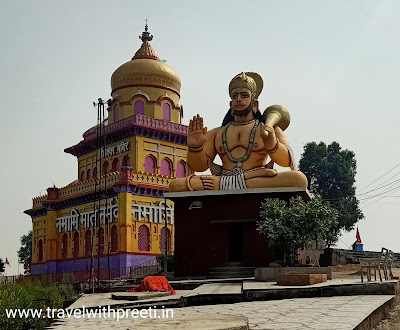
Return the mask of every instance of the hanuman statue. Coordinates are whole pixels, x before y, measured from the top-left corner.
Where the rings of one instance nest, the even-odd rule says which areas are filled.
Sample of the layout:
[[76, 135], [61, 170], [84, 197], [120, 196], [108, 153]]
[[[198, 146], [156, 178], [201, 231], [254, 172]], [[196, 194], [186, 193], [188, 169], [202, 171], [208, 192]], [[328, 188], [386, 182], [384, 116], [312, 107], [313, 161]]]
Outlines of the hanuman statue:
[[[263, 86], [262, 78], [256, 73], [251, 72], [247, 73], [242, 73], [234, 77], [229, 84], [230, 108], [223, 121], [222, 126], [209, 131], [203, 125], [203, 118], [198, 115], [193, 117], [189, 124], [187, 164], [195, 171], [203, 172], [210, 168], [212, 175], [191, 175], [173, 180], [170, 184], [170, 191], [215, 190], [224, 190], [275, 187], [307, 187], [307, 179], [302, 172], [297, 172], [292, 150], [283, 132], [290, 123], [290, 116], [286, 109], [281, 106], [276, 105], [268, 107], [262, 115], [259, 109], [258, 99]], [[273, 167], [274, 162], [283, 167], [290, 167], [291, 171], [278, 173]], [[213, 163], [217, 153], [222, 161], [222, 166]], [[271, 160], [267, 165], [268, 156]]]

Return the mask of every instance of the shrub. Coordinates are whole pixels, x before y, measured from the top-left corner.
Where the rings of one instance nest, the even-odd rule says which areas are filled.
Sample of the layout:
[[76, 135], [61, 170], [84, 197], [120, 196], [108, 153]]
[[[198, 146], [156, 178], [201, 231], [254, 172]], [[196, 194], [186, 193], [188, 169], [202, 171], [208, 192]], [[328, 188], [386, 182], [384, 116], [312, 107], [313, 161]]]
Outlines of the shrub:
[[319, 197], [314, 197], [308, 203], [299, 197], [291, 199], [287, 205], [284, 201], [277, 199], [268, 199], [262, 204], [257, 229], [264, 235], [269, 245], [273, 247], [277, 258], [284, 261], [284, 266], [288, 260], [290, 265], [294, 263], [295, 251], [300, 248], [309, 248], [314, 244], [320, 242], [333, 241], [338, 219], [338, 212], [332, 208]]
[[0, 286], [0, 329], [43, 329], [51, 324], [51, 319], [43, 318], [34, 318], [31, 316], [27, 318], [21, 318], [18, 316], [15, 318], [7, 318], [6, 309], [40, 309], [44, 310], [48, 307], [53, 308], [62, 308], [65, 300], [77, 299], [77, 293], [73, 290], [72, 286], [68, 286], [64, 285], [60, 286], [52, 285], [44, 285], [37, 282], [25, 281], [24, 282], [18, 283], [8, 284]]

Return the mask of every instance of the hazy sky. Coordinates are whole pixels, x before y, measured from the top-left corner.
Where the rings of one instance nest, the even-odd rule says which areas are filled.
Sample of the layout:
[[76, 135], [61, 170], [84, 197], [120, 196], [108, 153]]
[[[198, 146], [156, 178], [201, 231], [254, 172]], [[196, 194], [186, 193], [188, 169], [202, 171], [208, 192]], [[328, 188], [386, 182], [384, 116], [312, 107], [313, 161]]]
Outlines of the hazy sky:
[[[10, 259], [13, 268], [6, 267], [7, 274], [17, 273], [17, 254], [20, 237], [31, 229], [31, 218], [22, 212], [32, 207], [32, 198], [46, 192], [46, 188], [52, 186], [63, 187], [78, 178], [76, 157], [63, 152], [64, 148], [74, 145], [82, 139], [82, 133], [97, 122], [96, 112], [92, 105], [93, 100], [110, 98], [110, 78], [113, 71], [132, 57], [141, 44], [138, 37], [143, 30], [145, 17], [149, 18], [149, 31], [155, 36], [151, 43], [156, 52], [179, 74], [182, 82], [181, 99], [184, 109], [184, 124], [197, 112], [203, 115], [206, 126], [212, 128], [220, 125], [229, 105], [228, 86], [231, 77], [242, 71], [256, 71], [264, 78], [264, 89], [259, 99], [261, 110], [272, 104], [282, 104], [291, 112], [292, 121], [286, 133], [299, 161], [305, 143], [312, 141], [330, 143], [337, 140], [344, 149], [354, 150], [357, 160], [357, 189], [363, 188], [399, 164], [400, 80], [400, 1], [390, 1], [214, 1], [6, 1], [0, 0], [0, 91], [3, 102], [1, 126], [2, 162], [0, 199], [2, 215], [1, 222], [0, 257]], [[400, 252], [400, 189], [399, 166], [359, 193], [366, 193], [382, 184], [395, 183], [359, 197], [376, 196], [361, 203], [365, 218], [358, 224], [366, 250], [379, 250], [383, 246]], [[347, 249], [355, 240], [355, 231], [343, 235], [338, 246]], [[382, 193], [389, 188], [393, 188], [389, 197]]]

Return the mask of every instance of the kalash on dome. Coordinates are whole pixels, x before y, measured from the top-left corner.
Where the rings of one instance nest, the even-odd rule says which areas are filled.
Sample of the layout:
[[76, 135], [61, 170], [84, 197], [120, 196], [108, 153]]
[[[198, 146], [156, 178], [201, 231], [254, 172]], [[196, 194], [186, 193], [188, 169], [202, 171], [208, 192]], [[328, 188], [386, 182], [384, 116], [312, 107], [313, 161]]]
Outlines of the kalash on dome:
[[[78, 158], [78, 178], [69, 185], [59, 188], [55, 186], [48, 188], [46, 195], [33, 198], [33, 207], [25, 211], [32, 219], [33, 228], [32, 245], [32, 275], [47, 276], [50, 281], [65, 282], [88, 280], [91, 268], [97, 278], [104, 279], [125, 276], [138, 265], [152, 265], [159, 254], [173, 250], [174, 224], [173, 203], [168, 201], [166, 206], [163, 196], [173, 178], [186, 176], [188, 170], [186, 164], [188, 126], [180, 125], [184, 110], [180, 104], [180, 79], [176, 72], [159, 58], [150, 44], [153, 36], [149, 33], [147, 23], [141, 37], [142, 44], [131, 60], [117, 68], [111, 78], [111, 98], [108, 102], [108, 119], [103, 129], [106, 145], [102, 150], [97, 148], [98, 137], [96, 126], [86, 131], [81, 142], [64, 150]], [[97, 216], [100, 220], [100, 224], [93, 225]], [[165, 213], [168, 221], [165, 227]]]

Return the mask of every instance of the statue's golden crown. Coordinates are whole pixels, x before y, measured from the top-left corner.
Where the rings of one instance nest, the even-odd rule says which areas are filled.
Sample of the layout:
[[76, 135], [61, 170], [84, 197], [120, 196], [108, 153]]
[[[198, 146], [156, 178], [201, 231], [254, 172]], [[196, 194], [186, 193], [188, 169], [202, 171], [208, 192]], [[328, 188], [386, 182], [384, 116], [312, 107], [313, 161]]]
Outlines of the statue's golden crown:
[[248, 88], [250, 91], [254, 99], [257, 99], [260, 94], [263, 87], [263, 82], [261, 76], [256, 73], [252, 72], [245, 72], [247, 73], [242, 72], [234, 77], [231, 81], [229, 85], [229, 94], [231, 94], [232, 90], [236, 89], [237, 88]]

